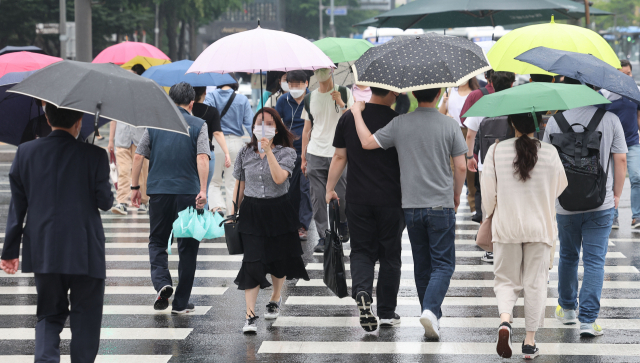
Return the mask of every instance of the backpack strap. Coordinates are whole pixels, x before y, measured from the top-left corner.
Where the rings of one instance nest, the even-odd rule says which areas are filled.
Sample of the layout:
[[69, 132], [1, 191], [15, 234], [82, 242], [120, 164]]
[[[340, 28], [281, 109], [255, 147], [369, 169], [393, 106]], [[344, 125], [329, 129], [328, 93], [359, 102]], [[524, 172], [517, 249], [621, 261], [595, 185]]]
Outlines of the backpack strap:
[[489, 91], [484, 87], [481, 87], [480, 89], [483, 95], [489, 95]]
[[603, 118], [603, 117], [607, 111], [601, 108], [598, 108], [596, 112], [594, 114], [587, 127], [586, 128], [588, 133], [590, 134], [594, 132], [599, 125]]
[[557, 124], [563, 133], [566, 133], [573, 132], [573, 130], [571, 126], [566, 119], [563, 114], [563, 112], [558, 112], [552, 117], [556, 120]]
[[304, 103], [304, 108], [307, 113], [312, 124], [313, 125], [314, 118], [313, 117], [310, 111], [310, 104], [311, 92], [310, 92], [305, 95], [304, 99], [305, 105]]
[[229, 109], [234, 100], [236, 95], [235, 90], [231, 95], [227, 103], [222, 111], [220, 115], [220, 119], [222, 119]]

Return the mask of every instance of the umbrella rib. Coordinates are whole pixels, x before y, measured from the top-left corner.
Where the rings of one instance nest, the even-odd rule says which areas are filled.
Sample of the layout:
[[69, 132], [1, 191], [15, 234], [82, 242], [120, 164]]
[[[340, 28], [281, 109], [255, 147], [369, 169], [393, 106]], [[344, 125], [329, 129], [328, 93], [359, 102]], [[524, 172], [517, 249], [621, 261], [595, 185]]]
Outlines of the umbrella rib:
[[402, 29], [405, 30], [412, 27], [414, 25], [421, 21], [430, 14], [428, 13], [421, 15], [417, 20], [415, 20], [406, 27]]

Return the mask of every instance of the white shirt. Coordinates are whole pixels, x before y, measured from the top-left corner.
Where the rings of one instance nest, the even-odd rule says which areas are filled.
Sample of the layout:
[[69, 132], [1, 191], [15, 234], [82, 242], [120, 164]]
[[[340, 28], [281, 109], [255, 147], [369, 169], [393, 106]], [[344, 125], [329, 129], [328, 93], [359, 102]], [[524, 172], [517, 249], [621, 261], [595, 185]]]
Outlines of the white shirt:
[[[335, 150], [333, 146], [333, 142], [338, 121], [344, 112], [338, 108], [338, 112], [336, 112], [335, 105], [335, 101], [332, 99], [331, 92], [320, 93], [318, 88], [311, 93], [310, 112], [314, 118], [310, 141], [308, 145], [307, 152], [310, 154], [321, 157], [333, 157]], [[348, 100], [346, 105], [349, 109], [354, 103], [351, 91], [347, 89]], [[338, 91], [338, 85], [333, 88]]]
[[[467, 128], [473, 131], [478, 131], [479, 129], [480, 124], [484, 118], [485, 117], [467, 117], [464, 124]], [[483, 166], [482, 162], [479, 157], [478, 160], [478, 171], [482, 171], [483, 170]]]
[[[458, 87], [449, 90], [449, 98], [447, 108], [448, 114], [452, 116], [458, 123], [460, 127], [464, 127], [462, 124], [460, 116], [462, 108], [469, 94], [462, 96], [458, 93]], [[442, 97], [438, 105], [438, 109], [442, 104], [444, 97], [443, 99]]]

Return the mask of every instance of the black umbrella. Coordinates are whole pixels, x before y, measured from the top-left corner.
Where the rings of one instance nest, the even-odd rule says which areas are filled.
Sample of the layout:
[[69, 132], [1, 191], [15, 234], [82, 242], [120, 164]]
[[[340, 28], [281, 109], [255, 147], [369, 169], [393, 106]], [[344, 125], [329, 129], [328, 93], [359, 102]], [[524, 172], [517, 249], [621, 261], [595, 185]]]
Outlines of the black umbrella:
[[352, 68], [355, 76], [355, 83], [359, 85], [382, 88], [397, 92], [405, 92], [426, 89], [458, 86], [479, 74], [491, 69], [482, 48], [465, 38], [441, 35], [434, 33], [429, 33], [419, 36], [409, 36], [397, 37], [387, 43], [367, 50], [360, 59], [356, 61]]
[[70, 61], [62, 61], [50, 65], [35, 73], [8, 91], [29, 96], [49, 102], [59, 107], [76, 110], [128, 124], [132, 126], [153, 128], [182, 133], [188, 135], [188, 126], [177, 107], [164, 90], [154, 81], [129, 72], [114, 64], [98, 64]]
[[7, 46], [1, 49], [0, 50], [0, 55], [17, 52], [24, 51], [26, 51], [34, 53], [46, 54], [41, 48], [34, 46]]
[[542, 47], [537, 47], [523, 53], [514, 59], [534, 65], [546, 71], [575, 79], [583, 83], [592, 85], [613, 92], [629, 99], [636, 103], [640, 104], [640, 91], [633, 78], [621, 72], [614, 67], [590, 54], [585, 54]]

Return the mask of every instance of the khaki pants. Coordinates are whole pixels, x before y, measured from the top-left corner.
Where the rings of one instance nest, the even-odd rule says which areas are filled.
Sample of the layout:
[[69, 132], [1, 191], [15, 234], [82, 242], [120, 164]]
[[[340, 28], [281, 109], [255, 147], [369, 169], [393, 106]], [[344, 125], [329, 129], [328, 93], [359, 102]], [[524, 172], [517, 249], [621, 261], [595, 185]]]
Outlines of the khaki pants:
[[494, 243], [494, 290], [498, 303], [499, 314], [507, 313], [513, 316], [512, 310], [522, 291], [524, 291], [525, 331], [535, 331], [544, 324], [544, 316], [546, 304], [549, 267], [548, 260], [551, 247], [545, 243], [536, 242], [534, 243]]
[[[116, 147], [115, 153], [118, 171], [118, 188], [116, 198], [118, 204], [127, 204], [127, 202], [131, 192], [131, 178], [133, 162], [137, 146], [132, 144], [129, 148]], [[144, 157], [143, 165], [139, 181], [141, 196], [141, 203], [148, 204], [149, 198], [146, 192], [146, 188], [149, 166], [148, 160]]]
[[[221, 147], [214, 138], [212, 144], [214, 145], [215, 165], [213, 176], [209, 186], [208, 195], [210, 199], [208, 202], [210, 209], [222, 209], [226, 211], [226, 214], [232, 214], [233, 210], [233, 198], [235, 193], [234, 189], [236, 179], [232, 176], [238, 152], [242, 149], [245, 143], [240, 136], [230, 135], [225, 135], [225, 140], [230, 154], [231, 164], [230, 168], [225, 168], [225, 157]], [[224, 184], [225, 196], [223, 197], [221, 188]]]

